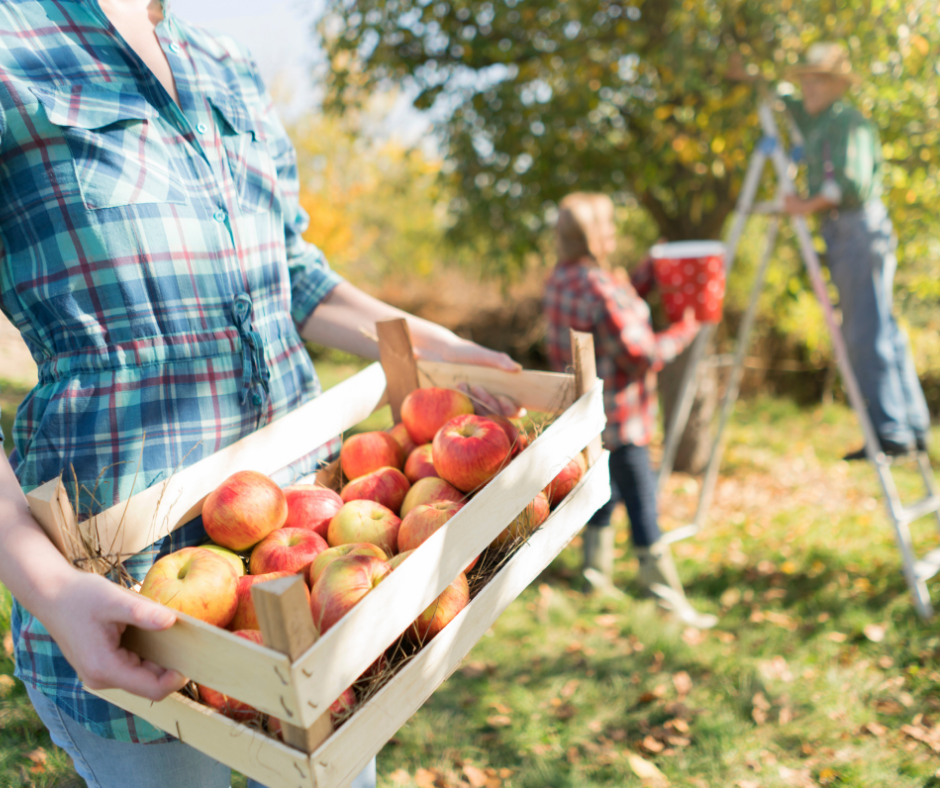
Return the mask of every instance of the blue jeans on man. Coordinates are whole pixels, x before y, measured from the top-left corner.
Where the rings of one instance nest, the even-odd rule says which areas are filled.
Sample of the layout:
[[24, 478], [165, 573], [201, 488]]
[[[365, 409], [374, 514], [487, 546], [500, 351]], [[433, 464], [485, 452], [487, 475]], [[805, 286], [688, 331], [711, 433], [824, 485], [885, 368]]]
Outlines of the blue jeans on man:
[[851, 365], [856, 376], [874, 428], [884, 446], [909, 447], [916, 443], [924, 444], [930, 423], [929, 411], [915, 368], [907, 337], [897, 324], [892, 312], [897, 240], [885, 206], [880, 200], [872, 200], [856, 211], [839, 211], [823, 221], [822, 234], [826, 243], [828, 264], [832, 279], [838, 290], [842, 317], [842, 329]]

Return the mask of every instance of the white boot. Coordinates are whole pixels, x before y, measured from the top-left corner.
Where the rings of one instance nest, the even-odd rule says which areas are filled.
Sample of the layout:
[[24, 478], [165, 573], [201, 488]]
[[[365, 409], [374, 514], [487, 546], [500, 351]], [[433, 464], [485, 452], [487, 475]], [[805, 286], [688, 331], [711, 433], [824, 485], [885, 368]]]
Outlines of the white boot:
[[660, 606], [675, 613], [686, 624], [701, 629], [707, 629], [715, 626], [719, 620], [715, 616], [698, 612], [687, 599], [668, 544], [659, 542], [649, 547], [637, 547], [636, 551], [639, 561], [639, 574], [638, 581], [643, 590], [658, 599]]
[[582, 531], [583, 553], [583, 574], [593, 590], [619, 596], [623, 595], [613, 584], [614, 538], [614, 528], [610, 525], [601, 527], [589, 525]]

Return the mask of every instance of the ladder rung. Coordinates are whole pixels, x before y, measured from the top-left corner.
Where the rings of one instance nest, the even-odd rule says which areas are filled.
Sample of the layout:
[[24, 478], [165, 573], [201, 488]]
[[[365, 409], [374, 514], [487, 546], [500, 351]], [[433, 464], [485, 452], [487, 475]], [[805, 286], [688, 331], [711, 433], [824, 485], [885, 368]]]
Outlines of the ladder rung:
[[689, 525], [683, 526], [664, 533], [659, 541], [664, 544], [671, 544], [693, 536], [698, 533], [699, 527], [693, 523]]
[[936, 575], [940, 569], [940, 547], [931, 551], [915, 563], [914, 570], [915, 575], [918, 580], [924, 581]]
[[900, 516], [900, 520], [905, 523], [909, 523], [923, 516], [937, 511], [940, 507], [940, 497], [936, 496], [929, 496], [908, 507], [901, 508]]

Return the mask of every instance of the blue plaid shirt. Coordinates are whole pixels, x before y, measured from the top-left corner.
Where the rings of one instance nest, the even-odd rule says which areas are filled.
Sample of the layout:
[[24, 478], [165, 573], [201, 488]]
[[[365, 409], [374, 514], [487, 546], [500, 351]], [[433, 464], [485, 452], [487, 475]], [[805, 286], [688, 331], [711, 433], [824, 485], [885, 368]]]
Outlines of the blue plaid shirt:
[[[339, 281], [319, 251], [301, 239], [308, 219], [299, 206], [295, 153], [248, 54], [232, 41], [187, 25], [168, 13], [155, 30], [175, 76], [179, 105], [110, 24], [94, 0], [4, 0], [0, 12], [0, 307], [24, 337], [39, 367], [39, 382], [16, 411], [11, 464], [26, 491], [63, 473], [82, 490], [74, 504], [81, 513], [110, 506], [235, 441], [319, 394], [320, 385], [297, 329]], [[150, 742], [166, 739], [162, 732], [86, 692], [41, 623], [16, 604], [12, 621], [17, 676], [52, 698], [59, 707], [94, 733], [123, 741]], [[127, 562], [131, 573], [140, 579], [158, 554], [206, 538], [198, 520]], [[309, 473], [335, 446], [321, 447], [291, 469]]]

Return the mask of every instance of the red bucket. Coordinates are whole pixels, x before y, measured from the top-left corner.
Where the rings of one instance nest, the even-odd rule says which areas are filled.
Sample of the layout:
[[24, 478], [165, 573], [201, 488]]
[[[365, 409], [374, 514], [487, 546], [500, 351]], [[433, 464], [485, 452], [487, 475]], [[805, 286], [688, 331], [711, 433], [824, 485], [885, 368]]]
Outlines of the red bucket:
[[724, 245], [713, 241], [688, 241], [654, 245], [650, 253], [654, 267], [654, 276], [660, 289], [663, 306], [669, 322], [679, 322], [687, 308], [694, 308], [696, 319], [700, 322], [718, 323], [721, 318], [725, 288]]

